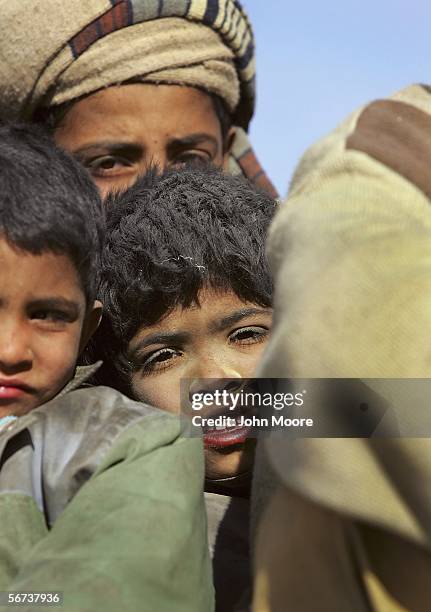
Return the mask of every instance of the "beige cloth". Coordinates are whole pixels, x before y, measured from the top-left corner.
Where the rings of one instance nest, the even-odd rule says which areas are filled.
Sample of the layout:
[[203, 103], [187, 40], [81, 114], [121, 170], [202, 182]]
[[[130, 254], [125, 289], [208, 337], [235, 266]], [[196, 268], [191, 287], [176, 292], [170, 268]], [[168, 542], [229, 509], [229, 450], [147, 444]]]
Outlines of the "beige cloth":
[[[49, 103], [55, 105], [61, 104], [108, 86], [133, 79], [140, 82], [177, 84], [198, 87], [219, 95], [224, 101], [231, 112], [235, 109], [239, 100], [239, 82], [233, 63], [233, 53], [222, 41], [216, 32], [201, 24], [191, 22], [178, 18], [164, 18], [134, 25], [117, 31], [97, 41], [84, 53], [74, 61], [67, 56], [72, 52], [66, 47], [39, 82], [33, 95], [37, 99], [42, 99], [53, 79], [53, 72], [57, 73], [55, 93]], [[72, 60], [65, 72], [60, 71], [63, 64]]]
[[[425, 86], [413, 86], [387, 100], [376, 101], [353, 114], [338, 129], [308, 150], [295, 173], [289, 198], [276, 217], [270, 233], [269, 253], [276, 279], [275, 326], [259, 375], [274, 377], [431, 378], [431, 364], [428, 334], [431, 327], [431, 134], [431, 95]], [[400, 540], [408, 551], [419, 547], [431, 571], [431, 439], [311, 439], [298, 440], [270, 440], [266, 446], [271, 464], [289, 494], [298, 499], [298, 513], [317, 507], [319, 513], [330, 512], [352, 533], [362, 524]], [[377, 585], [377, 597], [363, 570], [362, 583], [350, 587], [351, 610], [397, 610], [390, 602], [393, 598], [400, 605], [395, 592], [384, 593]], [[284, 609], [256, 604], [254, 611], [288, 609], [292, 598], [304, 595], [312, 582], [323, 588], [316, 564], [296, 586], [297, 593], [285, 594]], [[403, 397], [404, 407], [389, 394], [387, 398], [401, 424], [409, 432], [405, 409], [406, 402], [414, 422], [416, 403]], [[359, 559], [363, 538], [350, 545], [351, 562], [366, 567]], [[279, 539], [276, 544], [289, 560], [289, 544]], [[323, 609], [305, 604], [291, 607], [297, 612]], [[289, 510], [287, 503], [285, 521], [295, 521], [295, 505]], [[269, 580], [271, 572], [258, 561], [259, 574]], [[366, 604], [358, 604], [356, 588], [364, 589]], [[297, 523], [305, 541], [307, 537], [307, 525]], [[385, 396], [385, 385], [376, 380], [376, 389]], [[383, 577], [374, 575], [370, 583], [379, 585]], [[339, 587], [341, 611], [345, 583]], [[405, 553], [405, 571], [409, 566], [410, 552]], [[263, 594], [258, 586], [256, 603]]]
[[428, 612], [431, 599], [431, 587], [429, 579], [430, 563], [429, 554], [421, 548], [395, 536], [369, 526], [356, 524], [340, 514], [302, 497], [291, 489], [283, 488], [273, 499], [266, 513], [260, 529], [256, 553], [258, 568], [255, 588], [254, 611], [263, 612], [368, 612], [372, 610], [380, 612]]
[[[222, 41], [216, 32], [201, 24], [174, 17], [148, 21], [117, 30], [95, 42], [78, 57], [74, 58], [71, 46], [65, 43], [70, 34], [64, 25], [59, 29], [41, 27], [41, 48], [37, 48], [37, 38], [35, 33], [39, 20], [46, 20], [46, 14], [39, 15], [38, 9], [26, 14], [20, 4], [20, 10], [14, 15], [6, 14], [7, 21], [17, 18], [18, 28], [14, 28], [7, 38], [3, 35], [0, 44], [0, 80], [5, 88], [0, 97], [0, 111], [3, 116], [20, 114], [28, 117], [37, 107], [61, 104], [94, 92], [102, 88], [131, 80], [142, 82], [180, 84], [202, 88], [220, 96], [232, 112], [239, 102], [239, 82], [233, 62], [233, 52]], [[21, 40], [24, 17], [33, 21], [32, 45], [35, 46], [29, 66], [28, 44]], [[54, 0], [48, 0], [52, 10], [56, 10]], [[80, 16], [85, 24], [86, 13], [85, 9]], [[76, 14], [72, 24], [76, 29]], [[18, 32], [15, 39], [12, 35], [14, 31]]]

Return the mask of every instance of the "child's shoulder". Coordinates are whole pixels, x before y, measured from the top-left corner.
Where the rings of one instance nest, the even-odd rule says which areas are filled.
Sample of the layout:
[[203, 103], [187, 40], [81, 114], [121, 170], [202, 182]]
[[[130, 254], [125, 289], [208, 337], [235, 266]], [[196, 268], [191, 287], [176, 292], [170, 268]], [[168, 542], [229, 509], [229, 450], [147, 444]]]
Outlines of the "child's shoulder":
[[[113, 580], [117, 587], [116, 600], [132, 597], [133, 593], [149, 598], [154, 604], [152, 609], [166, 609], [167, 602], [181, 600], [183, 610], [211, 610], [212, 597], [203, 496], [204, 465], [202, 439], [181, 437], [180, 418], [134, 401], [107, 387], [87, 387], [68, 392], [9, 424], [0, 437], [0, 503], [2, 510], [0, 529], [2, 549], [12, 551], [6, 562], [0, 558], [0, 588], [7, 589], [18, 576], [30, 590], [47, 581], [54, 572], [74, 601], [87, 602], [78, 609], [98, 609]], [[154, 576], [177, 575], [177, 579], [164, 581], [162, 590]], [[100, 590], [100, 558], [103, 562], [102, 584], [107, 586]], [[112, 551], [127, 549], [127, 555], [111, 555]], [[140, 567], [136, 581], [129, 581]], [[189, 552], [184, 562], [184, 549]]]
[[[3, 454], [12, 439], [22, 438], [31, 439], [31, 447], [44, 455], [55, 456], [59, 462], [63, 455], [68, 461], [72, 455], [80, 454], [84, 452], [98, 458], [124, 433], [135, 426], [139, 426], [141, 436], [145, 436], [147, 431], [154, 436], [160, 430], [160, 443], [163, 444], [166, 430], [176, 437], [181, 433], [180, 420], [167, 413], [143, 403], [133, 400], [116, 390], [105, 386], [90, 386], [71, 390], [58, 396], [22, 417], [6, 417], [0, 421], [0, 467]], [[26, 436], [22, 435], [24, 431], [28, 432]], [[12, 445], [17, 448], [16, 442]]]
[[156, 419], [164, 415], [160, 410], [133, 400], [116, 390], [105, 386], [89, 386], [69, 390], [65, 393], [60, 394], [45, 404], [20, 417], [8, 416], [0, 420], [0, 451], [6, 440], [16, 435], [25, 429], [35, 432], [39, 431], [44, 438], [59, 432], [63, 446], [66, 442], [68, 437], [73, 436], [75, 440], [77, 435], [84, 437], [106, 430], [104, 435], [108, 441], [113, 439], [119, 431], [143, 418]]
[[[40, 493], [48, 523], [52, 524], [76, 493], [106, 462], [114, 449], [127, 454], [133, 448], [142, 456], [147, 455], [178, 440], [181, 435], [180, 420], [162, 411], [131, 399], [117, 391], [107, 387], [84, 387], [66, 393], [23, 416], [10, 421], [0, 433], [0, 491], [19, 491], [33, 496], [35, 490], [43, 481], [43, 489]], [[40, 476], [29, 486], [27, 475], [36, 471]]]

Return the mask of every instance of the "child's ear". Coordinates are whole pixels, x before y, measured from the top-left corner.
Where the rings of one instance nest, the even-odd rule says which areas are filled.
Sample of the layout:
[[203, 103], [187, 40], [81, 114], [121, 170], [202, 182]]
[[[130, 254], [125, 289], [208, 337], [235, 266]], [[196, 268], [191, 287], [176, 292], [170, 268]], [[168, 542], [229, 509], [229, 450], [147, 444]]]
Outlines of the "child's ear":
[[229, 158], [235, 137], [236, 133], [236, 128], [232, 126], [227, 133], [226, 138], [224, 143], [224, 147], [223, 166], [224, 170], [228, 170], [229, 164]]
[[91, 309], [89, 309], [86, 315], [83, 326], [81, 336], [79, 351], [81, 353], [84, 349], [91, 337], [98, 327], [100, 323], [102, 316], [102, 312], [103, 308], [102, 304], [99, 300], [95, 300]]

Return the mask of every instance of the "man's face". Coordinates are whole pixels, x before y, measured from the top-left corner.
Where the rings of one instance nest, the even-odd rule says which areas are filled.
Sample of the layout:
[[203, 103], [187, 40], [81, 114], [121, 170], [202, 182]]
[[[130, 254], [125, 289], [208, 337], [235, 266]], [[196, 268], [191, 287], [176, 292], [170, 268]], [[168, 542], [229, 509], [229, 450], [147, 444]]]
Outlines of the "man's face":
[[145, 172], [149, 165], [155, 164], [162, 168], [187, 162], [205, 161], [221, 168], [228, 158], [227, 143], [223, 142], [220, 124], [211, 97], [196, 88], [172, 85], [130, 84], [108, 88], [84, 98], [73, 105], [55, 131], [55, 141], [87, 168], [103, 196], [113, 190], [123, 190], [134, 183], [139, 176]]
[[86, 300], [75, 267], [67, 256], [47, 252], [35, 255], [18, 249], [7, 242], [4, 238], [0, 239], [0, 418], [9, 415], [20, 416], [53, 398], [73, 376], [76, 362], [90, 314], [85, 318]]
[[[181, 408], [180, 379], [239, 379], [252, 377], [259, 358], [267, 341], [271, 325], [272, 311], [252, 303], [242, 301], [232, 292], [219, 292], [208, 288], [199, 293], [199, 304], [185, 309], [178, 307], [163, 319], [154, 325], [141, 328], [129, 344], [129, 357], [134, 366], [132, 377], [132, 388], [135, 397], [172, 413], [179, 413]], [[206, 476], [213, 479], [233, 476], [249, 470], [252, 466], [254, 445], [252, 440], [238, 442], [227, 433], [218, 435], [218, 441], [204, 435], [206, 450]]]

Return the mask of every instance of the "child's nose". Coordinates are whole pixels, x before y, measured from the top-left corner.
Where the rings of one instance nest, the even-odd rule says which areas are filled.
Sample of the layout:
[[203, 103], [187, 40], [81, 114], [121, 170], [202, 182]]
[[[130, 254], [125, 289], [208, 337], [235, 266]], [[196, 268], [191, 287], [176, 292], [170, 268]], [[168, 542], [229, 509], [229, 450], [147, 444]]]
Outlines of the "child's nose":
[[221, 391], [225, 390], [231, 393], [239, 392], [243, 385], [244, 379], [238, 377], [228, 376], [215, 378], [214, 377], [208, 378], [195, 378], [191, 381], [189, 389], [189, 396], [191, 399], [193, 395], [199, 393], [212, 393], [217, 390]]
[[32, 353], [27, 332], [19, 323], [6, 319], [0, 319], [0, 370], [5, 374], [10, 374], [27, 369], [31, 366], [32, 358]]
[[222, 356], [212, 355], [207, 355], [198, 360], [197, 360], [188, 377], [195, 379], [241, 379], [242, 376], [235, 364], [228, 363]]

